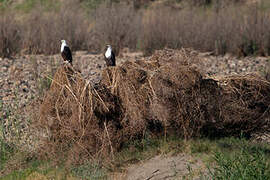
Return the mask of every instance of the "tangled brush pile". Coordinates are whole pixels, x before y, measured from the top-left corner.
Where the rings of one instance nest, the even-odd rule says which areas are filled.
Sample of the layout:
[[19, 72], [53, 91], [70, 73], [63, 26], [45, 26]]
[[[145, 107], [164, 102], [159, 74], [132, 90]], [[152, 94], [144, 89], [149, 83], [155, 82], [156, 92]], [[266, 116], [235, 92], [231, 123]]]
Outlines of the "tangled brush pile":
[[249, 133], [256, 131], [258, 127], [263, 128], [268, 128], [270, 96], [270, 83], [256, 76], [245, 76], [225, 77], [218, 79], [205, 79], [197, 69], [195, 65], [200, 59], [190, 51], [182, 50], [176, 56], [172, 50], [157, 51], [149, 60], [130, 62], [126, 62], [119, 66], [104, 69], [101, 82], [93, 88], [90, 83], [83, 79], [79, 73], [69, 66], [61, 66], [56, 73], [50, 89], [46, 95], [40, 109], [40, 127], [48, 130], [49, 137], [44, 140], [44, 145], [39, 149], [45, 154], [58, 155], [68, 151], [69, 161], [79, 163], [85, 159], [95, 155], [102, 156], [110, 154], [113, 158], [113, 153], [121, 148], [124, 142], [128, 140], [143, 138], [146, 132], [154, 136], [173, 135], [186, 138], [197, 137], [207, 135], [214, 136], [239, 134], [240, 132]]

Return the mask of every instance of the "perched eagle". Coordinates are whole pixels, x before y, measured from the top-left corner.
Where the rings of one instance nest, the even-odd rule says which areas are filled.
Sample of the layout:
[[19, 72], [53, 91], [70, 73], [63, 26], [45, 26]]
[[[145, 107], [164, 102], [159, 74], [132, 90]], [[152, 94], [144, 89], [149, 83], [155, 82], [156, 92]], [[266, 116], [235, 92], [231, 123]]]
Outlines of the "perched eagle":
[[104, 56], [106, 63], [107, 66], [114, 66], [116, 65], [115, 60], [115, 55], [112, 49], [111, 45], [107, 45], [107, 47], [106, 45], [107, 49], [104, 55]]
[[68, 61], [72, 66], [72, 54], [70, 49], [66, 43], [66, 42], [65, 40], [61, 40], [62, 44], [61, 45], [61, 54], [64, 61]]

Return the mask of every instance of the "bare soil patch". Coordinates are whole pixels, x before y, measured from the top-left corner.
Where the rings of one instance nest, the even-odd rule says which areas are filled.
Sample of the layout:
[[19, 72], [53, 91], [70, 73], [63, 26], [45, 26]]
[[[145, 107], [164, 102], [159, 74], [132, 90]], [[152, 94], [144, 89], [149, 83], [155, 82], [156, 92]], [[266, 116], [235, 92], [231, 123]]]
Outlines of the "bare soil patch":
[[[206, 166], [199, 160], [189, 155], [183, 154], [181, 154], [177, 156], [168, 157], [164, 157], [160, 155], [153, 158], [149, 160], [132, 165], [127, 168], [127, 170], [126, 179], [131, 180], [151, 179], [155, 180], [168, 179], [180, 179], [184, 177], [185, 176], [190, 178], [193, 179], [199, 178], [200, 174], [202, 174], [206, 170]], [[192, 172], [191, 172], [187, 169], [191, 169], [194, 171]]]
[[176, 156], [169, 156], [159, 155], [153, 158], [135, 164], [131, 164], [125, 168], [124, 173], [114, 173], [110, 175], [110, 179], [116, 179], [139, 180], [146, 179], [150, 180], [177, 179], [181, 179], [185, 177], [189, 179], [199, 179], [200, 176], [206, 174], [206, 167], [200, 159], [191, 156], [186, 154], [180, 154]]

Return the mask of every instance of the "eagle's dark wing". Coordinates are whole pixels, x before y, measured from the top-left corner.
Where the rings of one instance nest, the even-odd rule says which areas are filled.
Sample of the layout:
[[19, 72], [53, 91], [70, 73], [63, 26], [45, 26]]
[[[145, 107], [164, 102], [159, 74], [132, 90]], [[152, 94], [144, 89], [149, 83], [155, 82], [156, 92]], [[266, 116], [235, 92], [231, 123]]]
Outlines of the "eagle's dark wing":
[[107, 59], [104, 53], [104, 59], [106, 63], [107, 66], [115, 66], [115, 56], [113, 52], [111, 52], [111, 56], [108, 58]]
[[65, 46], [63, 52], [61, 54], [64, 60], [67, 61], [72, 64], [72, 54], [69, 47]]
[[111, 61], [111, 66], [116, 66], [115, 57], [115, 55], [113, 51], [111, 53], [111, 59], [110, 57]]

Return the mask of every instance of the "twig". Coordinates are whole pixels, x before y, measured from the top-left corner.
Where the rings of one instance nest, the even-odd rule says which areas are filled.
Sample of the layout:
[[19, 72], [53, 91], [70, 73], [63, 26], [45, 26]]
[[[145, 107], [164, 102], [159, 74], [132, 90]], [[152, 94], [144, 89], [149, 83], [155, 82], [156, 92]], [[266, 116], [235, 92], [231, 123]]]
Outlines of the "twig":
[[154, 174], [156, 173], [160, 170], [158, 169], [154, 171], [151, 176], [145, 179], [145, 180], [149, 180], [153, 178], [153, 177], [157, 175], [158, 174]]
[[114, 154], [112, 145], [109, 135], [106, 124], [104, 121], [104, 126], [108, 137], [111, 149], [112, 157], [114, 162]]
[[102, 103], [108, 112], [109, 112], [109, 108], [107, 107], [105, 103], [99, 95], [99, 94], [96, 90], [95, 88], [92, 88], [95, 92]]
[[[59, 109], [58, 111], [57, 105], [60, 99], [60, 94], [55, 104], [55, 107], [57, 118], [61, 124], [61, 119], [59, 113]], [[60, 93], [61, 94], [62, 94], [63, 88], [62, 86]]]

